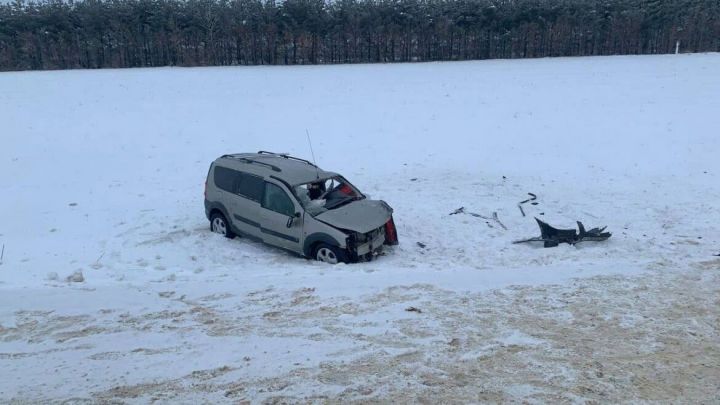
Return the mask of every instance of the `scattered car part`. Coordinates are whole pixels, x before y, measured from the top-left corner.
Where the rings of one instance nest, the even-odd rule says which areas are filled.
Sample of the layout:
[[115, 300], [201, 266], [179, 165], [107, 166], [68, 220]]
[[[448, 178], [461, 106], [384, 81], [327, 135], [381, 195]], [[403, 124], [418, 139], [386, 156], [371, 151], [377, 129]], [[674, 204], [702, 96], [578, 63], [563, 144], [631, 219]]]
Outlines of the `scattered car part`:
[[488, 220], [492, 219], [491, 218], [480, 214], [468, 211], [466, 211], [464, 206], [457, 209], [448, 215], [454, 215], [462, 213]]
[[519, 204], [523, 204], [529, 202], [529, 201], [533, 201], [537, 199], [537, 196], [533, 193], [528, 192], [528, 196], [529, 195], [532, 197], [529, 199], [527, 199], [520, 202]]
[[493, 218], [504, 230], [508, 230], [508, 229], [499, 219], [497, 212], [493, 212]]
[[[537, 196], [533, 193], [528, 192], [528, 196], [529, 194], [531, 197], [531, 198], [524, 200], [518, 203], [518, 208], [520, 209], [521, 213], [523, 216], [524, 217], [526, 216], [524, 211], [522, 207], [522, 204], [524, 204], [528, 202], [533, 201], [537, 199]], [[531, 204], [533, 205], [537, 205], [536, 201]]]
[[491, 228], [494, 228], [488, 221], [492, 220], [501, 226], [505, 230], [509, 229], [498, 219], [497, 212], [493, 212], [493, 216], [489, 217], [476, 213], [465, 210], [465, 207], [460, 207], [448, 215], [454, 215], [463, 213], [486, 220], [486, 224]]
[[541, 232], [541, 236], [522, 240], [513, 241], [514, 244], [530, 242], [544, 242], [544, 248], [553, 247], [557, 246], [561, 243], [567, 243], [572, 245], [586, 241], [603, 241], [607, 239], [611, 236], [611, 232], [603, 232], [607, 227], [597, 228], [593, 228], [587, 231], [581, 221], [577, 221], [578, 231], [574, 229], [561, 229], [555, 228], [535, 217]]

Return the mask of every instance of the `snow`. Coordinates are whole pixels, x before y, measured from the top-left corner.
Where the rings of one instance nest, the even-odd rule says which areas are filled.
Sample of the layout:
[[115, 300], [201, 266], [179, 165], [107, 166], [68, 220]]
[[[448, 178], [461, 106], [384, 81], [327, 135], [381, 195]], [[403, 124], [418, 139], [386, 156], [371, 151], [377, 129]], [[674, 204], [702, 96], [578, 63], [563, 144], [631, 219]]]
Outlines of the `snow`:
[[[449, 402], [486, 401], [685, 400], [717, 398], [717, 375], [698, 364], [718, 365], [720, 336], [716, 325], [720, 262], [710, 255], [720, 252], [719, 205], [720, 54], [602, 57], [416, 64], [285, 67], [178, 68], [0, 73], [0, 242], [5, 248], [0, 268], [0, 400], [39, 401], [77, 399], [104, 401], [370, 401], [441, 399]], [[209, 232], [201, 200], [209, 162], [224, 153], [274, 150], [308, 158], [307, 129], [320, 167], [343, 174], [364, 192], [393, 205], [401, 244], [371, 263], [331, 266], [306, 260], [244, 239], [227, 240]], [[545, 249], [536, 245], [513, 245], [511, 241], [539, 235], [534, 216], [562, 228], [606, 225], [613, 235], [608, 241]], [[447, 215], [461, 206], [489, 217], [495, 211], [507, 229], [468, 214]], [[535, 192], [538, 205], [523, 204], [524, 218], [516, 204]], [[682, 388], [661, 383], [672, 375]], [[651, 373], [644, 365], [666, 363]]]

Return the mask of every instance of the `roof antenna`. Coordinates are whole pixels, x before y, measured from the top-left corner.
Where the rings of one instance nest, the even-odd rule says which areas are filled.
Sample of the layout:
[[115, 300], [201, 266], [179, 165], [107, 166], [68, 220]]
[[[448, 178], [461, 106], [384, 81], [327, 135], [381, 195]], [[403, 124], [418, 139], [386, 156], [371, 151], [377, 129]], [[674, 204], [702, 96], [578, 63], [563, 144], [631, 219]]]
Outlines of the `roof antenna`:
[[311, 153], [313, 161], [313, 163], [316, 168], [316, 179], [318, 179], [320, 178], [319, 173], [319, 169], [316, 163], [316, 162], [312, 145], [311, 140], [309, 133], [309, 132], [306, 128], [306, 134], [310, 149], [311, 149]]

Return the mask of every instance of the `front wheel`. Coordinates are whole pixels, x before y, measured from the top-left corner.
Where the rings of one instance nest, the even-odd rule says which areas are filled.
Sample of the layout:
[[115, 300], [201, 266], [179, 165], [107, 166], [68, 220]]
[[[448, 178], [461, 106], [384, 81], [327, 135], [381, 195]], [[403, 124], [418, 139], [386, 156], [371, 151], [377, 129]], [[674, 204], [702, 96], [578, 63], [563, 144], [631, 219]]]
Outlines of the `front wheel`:
[[211, 231], [215, 233], [221, 234], [227, 238], [231, 239], [235, 237], [235, 235], [232, 231], [228, 222], [225, 217], [221, 214], [216, 212], [212, 215], [210, 220], [211, 224]]
[[323, 243], [320, 243], [315, 250], [313, 257], [318, 261], [319, 261], [331, 264], [336, 264], [340, 262], [346, 262], [346, 256], [340, 248]]

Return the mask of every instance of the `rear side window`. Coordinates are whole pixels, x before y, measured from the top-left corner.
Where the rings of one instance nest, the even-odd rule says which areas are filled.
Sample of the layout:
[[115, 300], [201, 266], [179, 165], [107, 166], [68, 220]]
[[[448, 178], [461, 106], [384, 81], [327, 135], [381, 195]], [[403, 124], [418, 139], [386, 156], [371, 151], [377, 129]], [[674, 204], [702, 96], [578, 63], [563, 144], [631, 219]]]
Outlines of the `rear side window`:
[[214, 182], [216, 186], [222, 190], [229, 192], [234, 193], [234, 185], [236, 178], [239, 173], [234, 170], [219, 166], [215, 166], [214, 173]]
[[238, 181], [236, 185], [236, 193], [254, 201], [260, 202], [263, 192], [264, 180], [260, 177], [244, 173], [238, 171]]
[[260, 202], [263, 193], [264, 181], [261, 177], [216, 165], [214, 172], [214, 182], [217, 187], [223, 190], [231, 193], [240, 195], [253, 201]]

